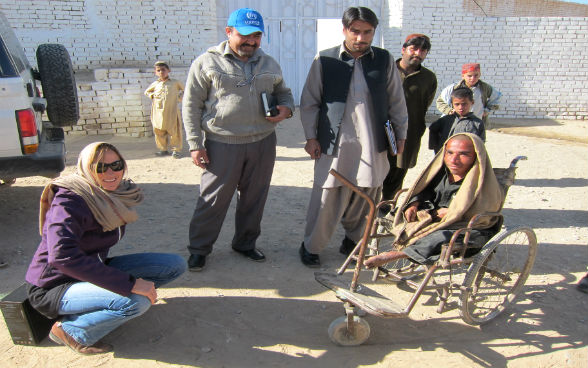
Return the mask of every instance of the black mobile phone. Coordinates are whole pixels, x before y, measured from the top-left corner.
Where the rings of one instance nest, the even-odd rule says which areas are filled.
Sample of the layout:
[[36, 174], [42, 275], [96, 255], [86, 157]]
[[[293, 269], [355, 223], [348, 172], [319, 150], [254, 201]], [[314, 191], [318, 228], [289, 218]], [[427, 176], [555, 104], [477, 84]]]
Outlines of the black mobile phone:
[[261, 93], [261, 98], [264, 110], [265, 116], [267, 117], [271, 117], [275, 116], [279, 114], [279, 111], [276, 106], [273, 106], [270, 102], [265, 91]]

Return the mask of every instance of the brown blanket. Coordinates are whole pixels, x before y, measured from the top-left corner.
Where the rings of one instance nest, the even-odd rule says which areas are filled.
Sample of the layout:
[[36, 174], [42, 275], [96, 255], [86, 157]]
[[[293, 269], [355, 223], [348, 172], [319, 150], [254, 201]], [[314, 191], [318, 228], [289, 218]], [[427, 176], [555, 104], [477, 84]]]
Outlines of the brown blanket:
[[[445, 146], [422, 173], [410, 189], [395, 215], [392, 232], [397, 238], [396, 243], [407, 246], [437, 230], [444, 229], [456, 229], [465, 226], [475, 214], [487, 212], [495, 212], [500, 210], [505, 196], [495, 176], [488, 156], [484, 144], [479, 137], [468, 133], [462, 133], [456, 135], [465, 135], [472, 140], [476, 153], [476, 160], [464, 179], [462, 184], [452, 201], [448, 209], [448, 213], [438, 222], [432, 222], [424, 216], [419, 216], [420, 220], [409, 223], [405, 220], [404, 212], [410, 199], [415, 195], [424, 190], [444, 166], [443, 160], [445, 152]], [[483, 217], [474, 227], [478, 229], [486, 229], [491, 227], [497, 222], [496, 218]]]

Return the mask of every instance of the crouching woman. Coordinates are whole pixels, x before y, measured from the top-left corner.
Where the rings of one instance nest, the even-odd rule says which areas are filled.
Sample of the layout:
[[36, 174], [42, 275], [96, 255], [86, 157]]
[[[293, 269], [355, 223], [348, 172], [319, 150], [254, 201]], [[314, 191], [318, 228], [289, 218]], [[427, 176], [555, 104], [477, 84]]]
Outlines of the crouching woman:
[[108, 258], [109, 251], [123, 236], [126, 224], [136, 221], [138, 216], [133, 207], [141, 203], [143, 199], [142, 191], [131, 180], [122, 178], [127, 168], [125, 160], [113, 145], [101, 141], [86, 146], [79, 155], [76, 174], [57, 178], [46, 186], [41, 197], [40, 210], [40, 230], [42, 238], [26, 274], [29, 300], [32, 306], [48, 318], [59, 318], [52, 327], [49, 336], [56, 343], [65, 345], [81, 354], [97, 354], [111, 351], [114, 347], [99, 340], [124, 323], [146, 312], [157, 299], [156, 288], [176, 279], [185, 271], [186, 265], [182, 257], [174, 254], [156, 253], [131, 254]]

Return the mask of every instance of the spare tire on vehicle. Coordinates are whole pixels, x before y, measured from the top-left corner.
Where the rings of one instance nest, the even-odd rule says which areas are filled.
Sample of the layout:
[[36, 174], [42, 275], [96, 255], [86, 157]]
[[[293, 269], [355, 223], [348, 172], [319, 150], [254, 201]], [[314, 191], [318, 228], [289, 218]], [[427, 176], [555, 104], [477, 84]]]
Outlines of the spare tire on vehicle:
[[47, 116], [54, 126], [60, 127], [74, 125], [79, 121], [79, 107], [77, 95], [77, 89], [71, 60], [68, 52], [64, 46], [60, 44], [42, 44], [38, 46], [36, 53], [37, 63], [42, 85], [43, 95], [47, 102]]

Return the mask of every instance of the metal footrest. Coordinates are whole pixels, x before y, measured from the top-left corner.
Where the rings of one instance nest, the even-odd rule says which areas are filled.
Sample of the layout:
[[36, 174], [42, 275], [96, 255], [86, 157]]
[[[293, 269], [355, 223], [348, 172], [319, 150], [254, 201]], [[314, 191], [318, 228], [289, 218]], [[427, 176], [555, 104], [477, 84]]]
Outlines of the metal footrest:
[[358, 307], [368, 313], [376, 316], [388, 318], [400, 318], [408, 316], [406, 310], [384, 296], [364, 285], [358, 285], [357, 291], [353, 292], [349, 289], [351, 283], [349, 279], [334, 273], [320, 272], [315, 272], [315, 278], [319, 283], [335, 292], [337, 297], [342, 300], [350, 303]]

